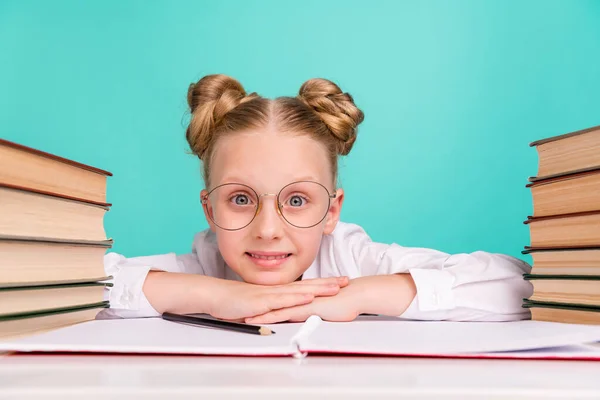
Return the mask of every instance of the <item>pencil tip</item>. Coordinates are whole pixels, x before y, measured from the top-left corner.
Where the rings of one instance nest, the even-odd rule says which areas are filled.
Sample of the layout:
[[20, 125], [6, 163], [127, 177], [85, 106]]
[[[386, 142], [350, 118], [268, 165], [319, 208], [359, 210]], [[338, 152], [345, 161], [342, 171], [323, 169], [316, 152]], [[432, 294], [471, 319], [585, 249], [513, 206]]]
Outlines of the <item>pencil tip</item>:
[[265, 327], [261, 327], [259, 330], [259, 333], [262, 335], [268, 335], [275, 334], [275, 332], [271, 330], [270, 329]]

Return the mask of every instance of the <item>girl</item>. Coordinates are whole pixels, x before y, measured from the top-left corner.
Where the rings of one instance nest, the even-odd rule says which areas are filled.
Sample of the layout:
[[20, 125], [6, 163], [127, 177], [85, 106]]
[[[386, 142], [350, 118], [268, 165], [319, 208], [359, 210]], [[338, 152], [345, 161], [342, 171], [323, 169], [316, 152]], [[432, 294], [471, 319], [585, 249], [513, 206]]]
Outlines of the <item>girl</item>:
[[203, 161], [205, 188], [199, 196], [210, 228], [195, 235], [191, 254], [177, 256], [173, 254], [132, 258], [112, 253], [105, 255], [105, 272], [115, 278], [109, 294], [111, 308], [101, 313], [105, 317], [137, 317], [156, 316], [165, 311], [180, 313], [206, 313], [218, 318], [256, 323], [273, 323], [285, 321], [303, 321], [314, 314], [331, 321], [350, 321], [363, 312], [423, 320], [506, 321], [528, 318], [530, 313], [521, 307], [522, 299], [532, 294], [531, 285], [521, 277], [531, 269], [527, 263], [505, 255], [480, 252], [452, 255], [424, 248], [408, 248], [393, 244], [374, 243], [359, 226], [338, 221], [345, 193], [336, 186], [337, 157], [351, 152], [363, 115], [350, 96], [329, 80], [312, 79], [303, 84], [297, 97], [282, 97], [272, 100], [246, 93], [238, 81], [225, 75], [208, 75], [189, 87], [188, 98], [192, 118], [186, 133], [191, 150]]

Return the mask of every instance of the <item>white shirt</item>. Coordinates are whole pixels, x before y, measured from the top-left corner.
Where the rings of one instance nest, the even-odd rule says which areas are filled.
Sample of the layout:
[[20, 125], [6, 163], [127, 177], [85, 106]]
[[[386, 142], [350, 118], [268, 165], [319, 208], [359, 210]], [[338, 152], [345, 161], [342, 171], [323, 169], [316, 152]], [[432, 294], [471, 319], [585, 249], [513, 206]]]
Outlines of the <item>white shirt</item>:
[[[332, 234], [324, 236], [315, 260], [303, 275], [303, 279], [346, 276], [352, 279], [364, 276], [403, 273], [410, 273], [416, 285], [417, 295], [401, 317], [418, 320], [491, 321], [506, 321], [530, 318], [530, 312], [522, 307], [522, 300], [532, 295], [532, 285], [521, 276], [532, 268], [525, 262], [510, 256], [479, 251], [469, 254], [448, 254], [432, 249], [403, 247], [396, 244], [374, 243], [359, 225], [339, 222]], [[142, 290], [144, 280], [150, 270], [198, 274], [219, 278], [242, 281], [240, 277], [226, 265], [218, 249], [215, 235], [209, 229], [195, 235], [191, 253], [180, 255], [172, 253], [162, 255], [128, 258], [114, 252], [106, 254], [104, 258], [105, 273], [113, 276], [113, 286], [107, 294], [111, 307], [101, 312], [98, 318], [126, 318], [159, 316], [158, 312], [150, 305]]]

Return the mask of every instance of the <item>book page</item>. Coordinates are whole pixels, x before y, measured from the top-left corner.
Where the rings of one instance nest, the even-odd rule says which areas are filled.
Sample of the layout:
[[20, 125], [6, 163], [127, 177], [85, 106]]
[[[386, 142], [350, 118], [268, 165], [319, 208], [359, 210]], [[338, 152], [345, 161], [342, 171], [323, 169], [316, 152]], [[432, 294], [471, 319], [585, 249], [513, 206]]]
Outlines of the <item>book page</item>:
[[149, 353], [160, 354], [244, 355], [291, 355], [297, 352], [297, 348], [290, 340], [301, 327], [301, 323], [270, 325], [265, 325], [275, 331], [274, 335], [264, 336], [228, 331], [206, 327], [189, 325], [167, 321], [157, 318], [141, 318], [139, 319], [125, 319], [95, 320], [37, 335], [15, 340], [0, 341], [0, 351], [79, 352]]
[[464, 354], [478, 358], [526, 359], [562, 359], [593, 360], [600, 361], [600, 349], [594, 348], [587, 345], [564, 345], [564, 346], [525, 350], [499, 352], [479, 353], [466, 353]]
[[[527, 320], [511, 322], [443, 322], [415, 321], [387, 318], [360, 318], [352, 322], [335, 323], [322, 321], [316, 330], [309, 336], [300, 342], [300, 351], [305, 352], [346, 353], [388, 355], [456, 355], [468, 353], [477, 354], [495, 352], [509, 352], [560, 347], [600, 341], [600, 326], [565, 324]], [[596, 352], [600, 357], [600, 349], [596, 350], [590, 346], [590, 352]]]

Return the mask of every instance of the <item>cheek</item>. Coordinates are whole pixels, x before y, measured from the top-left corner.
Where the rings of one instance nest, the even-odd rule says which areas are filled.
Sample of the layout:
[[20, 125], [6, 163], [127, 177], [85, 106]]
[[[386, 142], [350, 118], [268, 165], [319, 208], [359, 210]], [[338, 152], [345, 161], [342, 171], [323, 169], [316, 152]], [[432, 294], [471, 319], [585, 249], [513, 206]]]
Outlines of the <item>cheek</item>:
[[323, 228], [319, 226], [314, 228], [308, 229], [296, 235], [296, 245], [297, 249], [303, 257], [307, 257], [314, 258], [319, 249], [323, 235]]
[[243, 242], [242, 236], [240, 232], [234, 231], [230, 232], [228, 231], [224, 231], [219, 229], [217, 232], [217, 241], [220, 253], [226, 261], [227, 260], [236, 255], [239, 255], [241, 246]]

